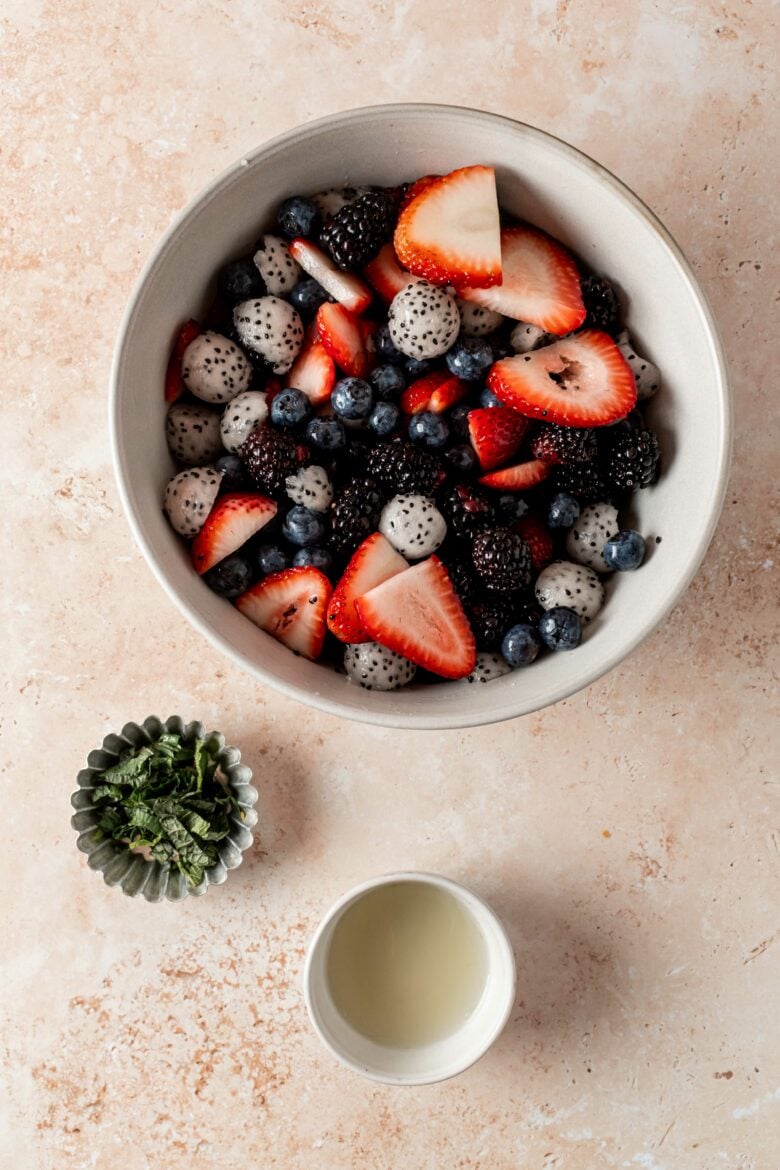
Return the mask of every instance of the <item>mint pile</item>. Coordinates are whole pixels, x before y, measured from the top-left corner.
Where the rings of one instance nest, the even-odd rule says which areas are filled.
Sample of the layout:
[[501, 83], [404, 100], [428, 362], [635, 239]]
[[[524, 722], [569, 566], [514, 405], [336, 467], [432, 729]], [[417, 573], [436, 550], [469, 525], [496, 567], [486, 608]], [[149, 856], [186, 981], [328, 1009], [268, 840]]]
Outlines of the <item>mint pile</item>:
[[108, 838], [125, 843], [131, 849], [148, 848], [151, 858], [179, 869], [190, 886], [198, 886], [205, 871], [218, 861], [217, 842], [229, 835], [229, 813], [242, 814], [237, 801], [226, 786], [216, 778], [217, 765], [210, 755], [205, 741], [198, 739], [183, 744], [181, 735], [165, 733], [152, 745], [123, 752], [118, 763], [103, 772], [93, 792], [94, 804], [102, 813], [95, 835], [96, 839]]

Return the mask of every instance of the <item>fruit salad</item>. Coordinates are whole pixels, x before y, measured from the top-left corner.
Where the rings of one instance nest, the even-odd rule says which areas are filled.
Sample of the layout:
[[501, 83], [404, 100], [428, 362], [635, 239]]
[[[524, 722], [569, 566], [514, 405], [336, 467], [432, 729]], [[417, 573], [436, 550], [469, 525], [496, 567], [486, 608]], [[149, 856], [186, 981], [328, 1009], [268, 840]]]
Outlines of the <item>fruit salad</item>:
[[622, 322], [620, 296], [606, 276], [592, 271], [550, 235], [500, 209], [492, 167], [475, 165], [386, 188], [368, 186], [291, 196], [278, 207], [274, 229], [261, 235], [250, 254], [228, 261], [216, 275], [216, 298], [205, 320], [184, 322], [174, 342], [165, 378], [168, 446], [180, 469], [166, 486], [163, 507], [172, 527], [189, 544], [193, 567], [210, 589], [294, 653], [335, 666], [354, 684], [377, 691], [458, 678], [484, 683], [532, 664], [540, 655], [575, 650], [605, 601], [605, 577], [638, 569], [645, 555], [645, 538], [620, 522], [629, 495], [652, 484], [659, 474], [659, 443], [643, 416], [644, 403], [659, 389], [659, 370], [636, 352]]

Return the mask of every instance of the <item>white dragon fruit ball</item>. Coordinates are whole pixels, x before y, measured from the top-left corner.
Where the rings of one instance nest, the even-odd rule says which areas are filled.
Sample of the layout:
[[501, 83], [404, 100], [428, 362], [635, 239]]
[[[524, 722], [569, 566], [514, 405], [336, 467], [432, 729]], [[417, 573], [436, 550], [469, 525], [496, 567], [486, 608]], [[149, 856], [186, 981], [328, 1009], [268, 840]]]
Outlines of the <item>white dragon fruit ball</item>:
[[236, 344], [229, 339], [215, 332], [207, 331], [195, 338], [185, 349], [182, 360], [182, 377], [185, 385], [194, 396], [208, 403], [221, 404], [228, 402], [249, 387], [252, 374], [252, 367], [246, 356]]
[[455, 341], [460, 330], [460, 315], [455, 298], [443, 289], [436, 286], [427, 281], [421, 280], [409, 285], [395, 296], [389, 307], [387, 324], [391, 339], [396, 348], [407, 357], [421, 360], [439, 356], [447, 352]]
[[314, 512], [326, 512], [332, 502], [334, 495], [333, 486], [324, 468], [316, 465], [311, 465], [302, 468], [286, 478], [285, 483], [287, 496], [296, 504], [304, 506]]
[[431, 555], [444, 541], [447, 530], [446, 521], [430, 497], [412, 493], [395, 495], [383, 508], [378, 526], [381, 533], [399, 553], [409, 559], [418, 560]]
[[603, 545], [619, 532], [618, 509], [609, 503], [594, 503], [583, 508], [577, 520], [566, 536], [566, 551], [571, 559], [602, 573], [610, 572], [611, 569], [602, 556]]
[[358, 643], [346, 646], [344, 657], [344, 665], [347, 676], [353, 682], [368, 690], [391, 691], [407, 685], [413, 679], [416, 672], [416, 666], [407, 659], [375, 642]]
[[509, 342], [510, 346], [515, 353], [528, 353], [560, 339], [548, 333], [539, 326], [519, 321], [514, 327], [510, 335]]
[[258, 242], [253, 258], [254, 263], [265, 283], [268, 293], [277, 296], [282, 296], [292, 290], [301, 278], [302, 272], [296, 261], [290, 256], [287, 243], [279, 237], [271, 234], [265, 234]]
[[220, 412], [212, 407], [177, 403], [169, 408], [166, 423], [166, 435], [169, 448], [172, 454], [179, 462], [190, 465], [202, 465], [213, 461], [222, 451], [222, 441], [220, 429]]
[[484, 652], [477, 655], [474, 669], [466, 680], [470, 683], [478, 682], [483, 684], [496, 678], [501, 677], [512, 672], [512, 668], [501, 655], [497, 653]]
[[539, 574], [535, 587], [536, 599], [545, 611], [561, 606], [574, 610], [585, 624], [591, 621], [602, 607], [605, 595], [603, 585], [594, 571], [584, 566], [567, 561], [554, 561]]
[[270, 295], [241, 302], [234, 308], [233, 315], [234, 324], [241, 344], [264, 360], [275, 374], [286, 373], [292, 366], [303, 344], [304, 330], [300, 316], [290, 304], [275, 296]]
[[617, 347], [628, 363], [634, 375], [637, 389], [637, 396], [640, 401], [648, 399], [657, 392], [661, 384], [661, 376], [658, 367], [648, 360], [639, 356], [634, 349], [627, 331], [622, 331], [617, 340]]
[[163, 507], [171, 525], [178, 534], [190, 540], [197, 535], [210, 512], [219, 491], [222, 473], [212, 466], [186, 468], [173, 477], [166, 486]]
[[239, 395], [228, 404], [223, 412], [220, 425], [222, 442], [228, 452], [237, 453], [253, 429], [265, 421], [268, 415], [268, 408], [265, 392], [248, 390]]
[[485, 336], [493, 333], [504, 322], [502, 314], [480, 305], [461, 299], [456, 299], [461, 318], [461, 332], [465, 335], [474, 337]]

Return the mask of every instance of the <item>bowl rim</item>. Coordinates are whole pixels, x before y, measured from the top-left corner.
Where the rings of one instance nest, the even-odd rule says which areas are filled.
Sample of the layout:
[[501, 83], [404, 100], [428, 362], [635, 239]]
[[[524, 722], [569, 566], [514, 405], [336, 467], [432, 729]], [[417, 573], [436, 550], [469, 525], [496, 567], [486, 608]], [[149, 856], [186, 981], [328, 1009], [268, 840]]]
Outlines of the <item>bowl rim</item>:
[[[309, 942], [302, 975], [303, 994], [310, 1024], [325, 1049], [345, 1067], [371, 1081], [402, 1087], [414, 1087], [444, 1082], [458, 1076], [483, 1058], [500, 1036], [509, 1021], [517, 994], [517, 962], [514, 949], [506, 926], [492, 906], [472, 888], [455, 879], [431, 871], [417, 870], [401, 870], [376, 875], [353, 886], [336, 899], [323, 914]], [[393, 1073], [367, 1066], [331, 1039], [323, 1025], [313, 986], [315, 964], [319, 958], [326, 935], [347, 908], [372, 890], [395, 883], [412, 883], [429, 885], [447, 892], [466, 905], [473, 919], [479, 923], [490, 922], [494, 929], [505, 979], [500, 996], [500, 1005], [492, 1025], [477, 1045], [443, 1067], [413, 1076]]]
[[[720, 518], [728, 482], [733, 438], [733, 407], [722, 339], [713, 312], [682, 249], [660, 219], [630, 187], [585, 152], [549, 132], [511, 117], [471, 107], [436, 103], [389, 103], [353, 108], [308, 121], [267, 140], [226, 167], [186, 204], [158, 239], [141, 270], [122, 315], [114, 347], [109, 378], [108, 414], [111, 456], [120, 501], [132, 533], [152, 573], [177, 608], [203, 637], [244, 670], [288, 697], [329, 714], [367, 724], [413, 730], [447, 730], [483, 726], [512, 719], [555, 704], [588, 687], [620, 664], [664, 621], [686, 591], [704, 558]], [[718, 453], [717, 475], [708, 502], [708, 519], [690, 553], [686, 571], [662, 597], [633, 638], [611, 652], [587, 677], [562, 686], [554, 699], [513, 712], [504, 706], [492, 711], [451, 713], [447, 711], [417, 715], [350, 707], [301, 685], [287, 682], [235, 646], [196, 613], [168, 579], [161, 559], [155, 554], [136, 515], [127, 484], [129, 477], [119, 433], [119, 386], [126, 345], [148, 281], [194, 213], [215, 198], [242, 170], [270, 151], [306, 141], [332, 126], [400, 114], [476, 120], [521, 130], [577, 165], [593, 172], [596, 178], [633, 209], [659, 237], [678, 269], [700, 315], [716, 373], [715, 386], [722, 444]]]

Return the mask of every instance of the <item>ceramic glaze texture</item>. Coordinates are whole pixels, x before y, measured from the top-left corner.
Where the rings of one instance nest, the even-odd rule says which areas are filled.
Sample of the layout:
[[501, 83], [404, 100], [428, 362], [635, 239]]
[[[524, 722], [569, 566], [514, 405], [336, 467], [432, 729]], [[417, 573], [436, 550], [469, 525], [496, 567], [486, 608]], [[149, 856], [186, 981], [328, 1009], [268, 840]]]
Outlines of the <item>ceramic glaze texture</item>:
[[[780, 1063], [772, 1010], [778, 979], [777, 873], [780, 844], [775, 696], [776, 515], [769, 503], [776, 245], [771, 232], [777, 178], [771, 147], [772, 9], [766, 4], [484, 3], [477, 22], [473, 5], [318, 3], [59, 4], [13, 0], [2, 8], [2, 299], [4, 553], [3, 792], [0, 1166], [33, 1170], [204, 1170], [260, 1164], [280, 1170], [518, 1170], [721, 1170], [775, 1170], [780, 1122]], [[397, 99], [462, 103], [514, 116], [567, 138], [619, 174], [660, 215], [690, 258], [722, 328], [735, 396], [735, 462], [723, 517], [704, 565], [672, 616], [627, 662], [574, 698], [526, 719], [466, 732], [399, 732], [343, 723], [265, 689], [204, 642], [165, 598], [133, 543], [113, 486], [104, 418], [108, 367], [117, 324], [142, 264], [171, 217], [219, 170], [269, 136], [331, 110]], [[344, 890], [378, 872], [414, 868], [449, 874], [477, 890], [504, 918], [518, 953], [518, 996], [510, 1023], [491, 1053], [456, 1081], [412, 1091], [367, 1084], [334, 1063], [309, 1028], [299, 984], [305, 945], [324, 911]], [[107, 888], [75, 850], [68, 799], [85, 753], [105, 733], [150, 711], [184, 710], [239, 744], [260, 791], [256, 844], [227, 884], [204, 899], [151, 906]]]

